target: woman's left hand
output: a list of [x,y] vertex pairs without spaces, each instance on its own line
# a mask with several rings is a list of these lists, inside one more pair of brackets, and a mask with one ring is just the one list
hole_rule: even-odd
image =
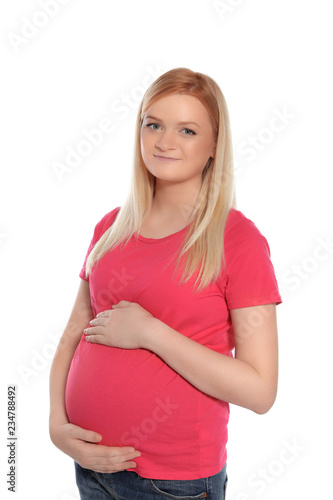
[[102,344],[108,346],[126,349],[135,349],[144,347],[144,339],[149,333],[149,329],[152,329],[154,317],[146,310],[137,303],[122,300],[117,304],[113,305],[111,310],[106,310],[98,313],[94,319],[88,324],[92,325],[83,331],[86,336],[86,340],[92,343]]

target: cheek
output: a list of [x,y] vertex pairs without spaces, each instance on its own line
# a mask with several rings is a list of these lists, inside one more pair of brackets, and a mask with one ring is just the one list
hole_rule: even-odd
[[144,159],[146,154],[147,148],[146,142],[142,137],[140,142],[141,150],[141,155]]
[[141,132],[140,135],[140,142],[141,148],[144,146],[145,140],[144,134]]
[[187,145],[187,149],[188,155],[190,155],[193,159],[197,159],[198,162],[201,162],[203,158],[204,159],[209,156],[209,154],[206,141],[201,140],[199,141],[194,141],[190,144]]
[[151,147],[151,142],[152,144],[151,138],[149,135],[143,132],[142,132],[140,137],[141,151],[144,152],[145,150],[149,150]]

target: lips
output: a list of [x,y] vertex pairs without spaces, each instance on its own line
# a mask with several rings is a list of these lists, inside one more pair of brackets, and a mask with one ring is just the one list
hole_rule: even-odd
[[179,160],[176,158],[167,157],[160,155],[154,155],[154,157],[159,159],[166,160]]

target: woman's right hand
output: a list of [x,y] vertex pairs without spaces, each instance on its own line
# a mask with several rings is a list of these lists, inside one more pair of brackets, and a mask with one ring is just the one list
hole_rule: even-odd
[[72,312],[58,346],[52,363],[50,375],[50,409],[49,430],[51,439],[55,446],[75,460],[81,467],[99,472],[111,473],[137,467],[133,460],[142,454],[132,447],[111,447],[98,444],[102,439],[101,435],[93,431],[87,430],[68,422],[65,404],[66,383],[69,370],[75,351],[81,339],[83,330],[94,317],[90,295],[89,282],[81,280],[79,288]]
[[88,469],[103,473],[113,473],[136,467],[136,463],[132,460],[142,455],[132,447],[112,447],[96,444],[102,440],[101,435],[93,431],[87,430],[70,423],[64,423],[50,428],[50,436],[53,443],[62,451],[68,455],[82,467]]

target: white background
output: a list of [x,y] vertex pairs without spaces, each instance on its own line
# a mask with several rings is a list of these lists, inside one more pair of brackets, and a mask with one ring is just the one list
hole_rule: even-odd
[[[234,146],[238,209],[254,222],[267,239],[284,304],[277,306],[280,343],[280,373],[278,397],[272,409],[265,416],[231,405],[228,452],[228,500],[264,500],[328,498],[331,490],[332,412],[331,319],[333,251],[332,204],[332,71],[332,31],[329,1],[289,0],[228,0],[217,3],[212,0],[126,1],[88,0],[52,1],[19,0],[1,4],[1,203],[0,222],[1,322],[1,402],[0,481],[2,498],[14,498],[7,490],[7,384],[17,384],[18,434],[17,499],[78,500],[72,460],[52,445],[48,435],[48,376],[56,342],[67,321],[79,283],[79,273],[96,223],[105,213],[122,204],[128,190],[132,165],[135,117],[142,94],[151,82],[167,70],[181,66],[210,75],[220,85],[229,107]],[[76,166],[58,176],[53,162],[65,163],[69,148],[76,148],[86,132],[98,128],[102,119],[109,119],[114,127]],[[278,132],[268,130],[277,112],[285,116]],[[258,147],[250,155],[248,142],[256,139]]]

